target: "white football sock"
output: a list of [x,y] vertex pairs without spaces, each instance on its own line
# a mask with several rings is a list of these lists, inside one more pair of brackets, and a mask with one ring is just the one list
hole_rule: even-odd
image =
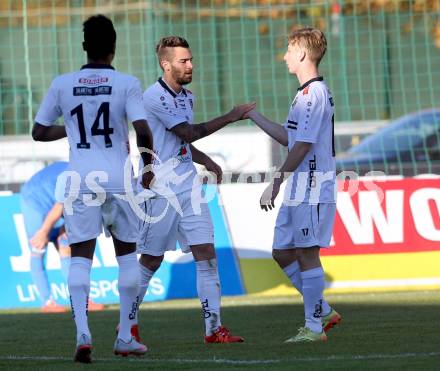
[[[140,263],[139,262],[140,278],[139,295],[139,305],[142,303],[148,288],[149,284],[149,283],[155,272],[144,266]],[[138,319],[139,311],[137,311],[136,319],[135,323],[137,324],[138,323]]]
[[[302,286],[303,286],[299,264],[297,260],[295,260],[295,261],[283,269],[283,270],[290,280],[293,286],[298,290],[301,295],[303,290]],[[322,311],[323,315],[326,315],[330,313],[331,309],[331,308],[327,301],[323,298],[322,299]]]
[[321,318],[322,312],[322,301],[324,286],[324,272],[321,266],[320,267],[301,272],[304,305],[305,315],[305,326],[317,333],[322,333],[322,328]]
[[90,289],[90,273],[92,265],[92,260],[84,257],[72,257],[71,260],[68,281],[68,285],[72,310],[72,314],[75,321],[77,332],[77,340],[84,334],[91,338],[90,331],[88,325],[88,312],[87,308],[88,304],[88,297]]
[[139,273],[139,267],[136,253],[135,252],[125,255],[116,257],[119,265],[118,287],[120,298],[120,317],[118,338],[128,343],[131,339],[131,326],[136,324],[136,314],[138,305],[139,283],[140,274]]
[[205,334],[208,336],[213,334],[221,325],[220,315],[221,295],[221,291],[216,259],[209,259],[211,260],[196,261],[197,279],[197,288],[198,294],[202,307],[205,323]]
[[290,280],[293,286],[298,290],[301,295],[302,293],[302,281],[299,263],[296,259],[295,261],[283,269],[283,270]]

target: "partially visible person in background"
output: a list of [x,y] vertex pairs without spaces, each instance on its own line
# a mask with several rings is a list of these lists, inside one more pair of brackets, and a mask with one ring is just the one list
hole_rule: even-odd
[[[71,253],[64,227],[63,210],[62,202],[64,195],[62,189],[56,190],[58,176],[67,168],[68,162],[58,161],[44,168],[32,176],[23,186],[21,190],[21,206],[29,247],[31,251],[31,260],[30,264],[32,279],[37,287],[42,304],[42,312],[49,313],[67,312],[68,308],[60,305],[55,301],[51,293],[50,286],[44,261],[49,241],[54,244],[60,256],[61,270],[66,282],[68,277]],[[90,301],[88,310],[103,310],[105,305],[96,303]]]

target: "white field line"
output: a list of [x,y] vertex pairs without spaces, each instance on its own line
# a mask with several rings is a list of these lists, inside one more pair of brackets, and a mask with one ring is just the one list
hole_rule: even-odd
[[[244,365],[250,365],[267,364],[296,361],[305,362],[340,361],[348,361],[352,360],[357,361],[377,359],[398,359],[419,358],[436,357],[440,356],[440,352],[431,352],[427,353],[408,353],[386,354],[353,355],[349,355],[314,357],[291,357],[284,359],[239,360],[218,358],[198,359],[191,359],[179,358],[171,359],[149,358],[148,356],[141,358],[103,358],[99,357],[93,360],[99,362],[125,362],[148,363],[154,362],[158,363],[162,362],[171,363],[208,363],[221,364]],[[8,356],[0,356],[0,361],[72,361],[73,357],[38,356],[18,356],[10,355]]]

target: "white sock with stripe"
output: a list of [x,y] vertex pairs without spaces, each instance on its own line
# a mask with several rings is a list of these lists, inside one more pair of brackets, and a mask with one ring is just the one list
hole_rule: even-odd
[[68,287],[69,289],[72,313],[76,325],[77,333],[77,340],[84,334],[91,338],[90,331],[88,325],[88,312],[87,308],[88,304],[88,297],[90,289],[90,273],[92,265],[92,260],[84,257],[72,257],[71,260],[68,279]]
[[[139,262],[140,278],[139,295],[139,305],[142,303],[147,291],[149,284],[149,283],[155,272],[146,267],[140,263]],[[136,325],[138,322],[139,309],[136,316]]]
[[220,313],[221,291],[216,259],[209,259],[211,260],[196,261],[197,281],[197,289],[199,298],[202,305],[203,314],[205,322],[205,334],[208,336],[213,334],[217,328],[221,326]]
[[324,280],[324,272],[322,267],[318,267],[301,272],[303,297],[305,314],[305,326],[317,333],[322,333],[322,324],[321,320],[322,312],[323,292],[325,283]]
[[139,280],[140,276],[139,271],[139,267],[136,252],[116,257],[119,265],[118,287],[120,298],[120,322],[118,338],[123,340],[125,342],[129,342],[131,339],[131,326],[136,324],[137,311],[139,296],[138,298],[139,290]]
[[[283,270],[287,276],[290,280],[292,284],[298,291],[302,296],[303,292],[303,285],[301,275],[300,267],[298,262],[297,260],[292,263],[283,269]],[[323,297],[322,300],[322,311],[323,315],[325,315],[329,314],[331,310],[331,306],[328,303]]]

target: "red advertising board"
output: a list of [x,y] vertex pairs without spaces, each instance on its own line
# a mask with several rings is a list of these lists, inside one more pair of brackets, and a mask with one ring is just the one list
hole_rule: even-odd
[[322,255],[345,255],[417,252],[440,250],[440,179],[425,179],[407,178],[407,179],[379,181],[375,180],[349,181],[339,183],[337,206],[337,211],[331,248],[321,250]]

